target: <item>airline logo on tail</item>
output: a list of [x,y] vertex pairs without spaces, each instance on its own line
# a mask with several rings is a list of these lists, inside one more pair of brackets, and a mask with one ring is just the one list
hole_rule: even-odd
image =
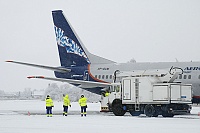
[[82,48],[80,47],[79,46],[75,41],[64,35],[64,31],[62,29],[55,26],[54,26],[56,37],[57,44],[62,47],[66,47],[65,48],[67,52],[68,53],[75,54],[79,56],[84,57],[86,61],[90,64],[90,62],[88,58]]

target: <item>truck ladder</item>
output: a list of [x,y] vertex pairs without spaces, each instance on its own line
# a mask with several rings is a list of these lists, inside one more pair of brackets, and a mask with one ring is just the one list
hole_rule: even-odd
[[140,111],[139,97],[139,79],[136,78],[135,81],[135,111]]

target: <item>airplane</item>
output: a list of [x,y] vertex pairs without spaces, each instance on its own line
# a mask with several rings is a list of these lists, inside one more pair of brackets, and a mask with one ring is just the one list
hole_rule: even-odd
[[57,67],[54,67],[29,63],[15,61],[9,60],[5,62],[9,62],[24,65],[46,69],[54,71],[55,77],[35,76],[29,76],[30,79],[35,78],[50,80],[56,81],[67,82],[80,87],[88,91],[95,93],[100,94],[102,88],[107,87],[113,82],[113,78],[117,71],[127,71],[131,72],[136,71],[156,69],[164,69],[174,67],[181,68],[184,72],[178,76],[175,81],[185,83],[192,84],[193,88],[193,99],[192,99],[194,103],[200,103],[200,62],[156,62],[134,63],[117,63],[115,62],[90,53],[83,44],[71,25],[64,15],[62,10],[53,10],[52,13],[56,38],[60,60],[61,66]]

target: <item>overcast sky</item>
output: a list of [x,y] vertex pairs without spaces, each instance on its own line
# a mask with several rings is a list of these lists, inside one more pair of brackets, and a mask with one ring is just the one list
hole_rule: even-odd
[[138,62],[165,62],[184,61],[200,61],[200,0],[63,0],[0,0],[0,17],[1,15],[0,25],[0,90],[9,91],[21,91],[25,88],[40,89],[46,88],[50,81],[35,79],[30,80],[25,77],[35,75],[54,76],[53,72],[46,70],[24,66],[4,62],[7,60],[13,60],[53,66],[60,66],[53,25],[51,11],[57,9],[62,9],[65,15],[68,19],[84,44],[91,53],[101,56],[120,63],[126,62],[133,58]]

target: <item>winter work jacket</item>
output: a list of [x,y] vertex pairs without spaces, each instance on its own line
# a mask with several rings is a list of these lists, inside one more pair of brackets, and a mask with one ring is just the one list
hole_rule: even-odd
[[105,95],[105,97],[108,97],[110,93],[108,92],[106,92]]
[[50,97],[47,97],[45,101],[46,101],[46,107],[53,107],[54,106],[53,101]]
[[70,102],[68,95],[65,95],[64,99],[63,97],[63,105],[66,106],[70,106],[71,105]]
[[79,105],[82,106],[86,106],[87,104],[87,98],[83,97],[79,99]]

